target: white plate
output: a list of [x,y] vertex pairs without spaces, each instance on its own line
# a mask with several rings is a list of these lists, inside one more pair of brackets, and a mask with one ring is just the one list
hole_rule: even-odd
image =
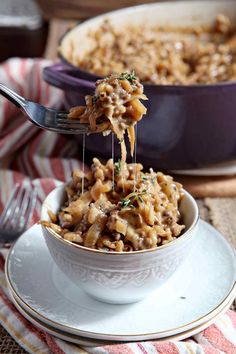
[[[82,346],[93,346],[91,347],[105,345],[121,343],[114,341],[108,341],[91,339],[84,337],[64,332],[57,329],[46,324],[35,317],[29,312],[26,311],[18,302],[17,297],[16,299],[12,293],[11,298],[14,304],[20,313],[34,325],[40,329],[60,339],[70,342],[78,344]],[[201,325],[189,330],[173,336],[163,337],[155,340],[159,342],[166,341],[176,341],[183,340],[192,336],[202,331],[216,321],[217,318],[225,313],[231,305],[235,297],[231,297],[227,303],[226,303],[224,308],[218,313],[209,321],[205,322]]]
[[63,340],[78,344],[84,346],[99,346],[103,345],[114,344],[114,341],[109,341],[92,339],[76,335],[75,335],[61,331],[47,324],[35,317],[29,312],[28,312],[19,304],[18,299],[14,297],[14,295],[10,293],[12,302],[13,302],[15,306],[21,314],[35,326],[44,331],[50,334]]
[[196,176],[224,176],[235,175],[236,173],[236,160],[228,162],[220,163],[206,167],[202,168],[191,169],[181,170],[171,170],[170,173],[175,174],[185,175]]
[[99,339],[128,341],[161,338],[183,332],[200,325],[211,319],[223,308],[230,297],[235,295],[236,285],[236,259],[235,254],[231,247],[221,234],[205,222],[200,221],[199,234],[194,245],[194,251],[182,268],[163,286],[143,301],[134,304],[124,305],[116,305],[101,303],[89,297],[66,277],[57,267],[54,263],[47,248],[39,225],[35,225],[20,237],[13,247],[6,263],[6,272],[8,285],[22,307],[35,317],[51,326],[63,331],[81,336]]

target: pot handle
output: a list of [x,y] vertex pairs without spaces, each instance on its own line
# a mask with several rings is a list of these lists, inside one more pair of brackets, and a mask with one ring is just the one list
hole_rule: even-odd
[[95,83],[91,81],[81,79],[77,77],[78,73],[74,70],[66,66],[61,63],[59,63],[43,68],[43,77],[45,81],[51,85],[63,90],[79,91],[85,94],[93,94],[95,87]]

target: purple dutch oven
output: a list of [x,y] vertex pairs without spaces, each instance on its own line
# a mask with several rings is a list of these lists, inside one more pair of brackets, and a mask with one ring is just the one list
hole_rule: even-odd
[[[163,169],[183,169],[194,168],[220,162],[236,159],[236,81],[211,85],[174,86],[168,85],[144,85],[144,91],[149,100],[144,103],[149,113],[138,123],[138,130],[137,161],[143,163],[147,167]],[[63,90],[65,94],[65,104],[67,109],[74,106],[84,104],[84,95],[94,93],[94,82],[98,77],[82,70],[72,64],[66,57],[69,43],[74,37],[78,43],[80,56],[85,52],[89,45],[89,41],[86,37],[89,30],[97,28],[108,17],[114,25],[120,26],[127,22],[135,24],[142,23],[165,25],[171,24],[186,26],[200,24],[211,24],[218,13],[225,13],[236,25],[236,6],[235,1],[200,1],[182,2],[174,3],[165,3],[137,6],[112,12],[84,22],[68,32],[61,41],[60,49],[61,63],[53,65],[44,69],[44,79],[50,84]],[[109,158],[111,154],[111,138],[97,134],[86,137],[86,148],[95,156]],[[115,154],[118,159],[120,155],[120,147],[118,143],[115,147]],[[78,136],[79,141],[82,142],[82,138]]]

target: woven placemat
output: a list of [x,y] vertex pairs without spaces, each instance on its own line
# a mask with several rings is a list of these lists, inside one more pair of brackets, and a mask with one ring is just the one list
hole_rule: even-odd
[[229,240],[236,250],[236,198],[206,198],[204,202],[205,206],[209,210],[208,216],[208,220],[225,236],[227,240]]
[[[231,243],[236,249],[236,198],[205,198],[207,199],[197,200],[198,204],[201,218],[209,222],[221,232]],[[27,352],[20,347],[10,335],[0,326],[0,354],[24,354]],[[236,301],[235,301],[231,308],[236,311]]]
[[0,326],[0,353],[3,354],[26,354],[27,352],[17,344],[13,338],[8,334],[4,328]]

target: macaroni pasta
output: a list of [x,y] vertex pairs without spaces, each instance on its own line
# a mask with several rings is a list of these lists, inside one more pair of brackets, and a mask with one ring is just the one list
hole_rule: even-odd
[[[112,159],[108,160],[104,165],[95,157],[90,171],[85,176],[81,170],[75,170],[72,174],[72,180],[66,187],[66,201],[57,214],[49,213],[52,222],[42,222],[44,226],[48,226],[66,240],[70,241],[89,248],[114,252],[135,251],[153,248],[163,245],[179,237],[184,228],[179,210],[179,202],[183,196],[182,187],[179,183],[173,181],[172,177],[159,172],[154,172],[151,168],[148,173],[144,173],[141,164],[125,164],[122,178],[120,162],[114,164]],[[82,191],[82,178],[84,178],[84,190]]]
[[218,82],[236,80],[236,32],[227,16],[220,14],[216,18],[214,23],[210,28],[206,28],[196,25],[190,28],[176,28],[169,26],[160,27],[156,26],[151,27],[145,24],[137,26],[133,25],[127,25],[117,29],[109,21],[105,21],[96,31],[91,31],[88,35],[92,44],[87,52],[81,58],[76,54],[78,51],[77,47],[79,42],[76,38],[71,38],[71,49],[64,54],[67,60],[82,69],[101,76],[106,76],[112,73],[117,73],[128,70],[135,70],[141,81],[154,84],[173,85],[184,85],[214,83]]
[[122,160],[122,167],[126,160],[126,149],[124,137],[125,132],[127,131],[130,143],[131,156],[133,156],[135,141],[135,132],[134,127],[137,122],[141,120],[144,114],[146,114],[146,109],[140,101],[140,99],[146,100],[147,98],[143,92],[143,87],[133,73],[123,73],[120,75],[112,75],[109,77],[96,82],[95,96],[85,96],[86,106],[81,106],[72,108],[68,116],[69,119],[78,119],[81,123],[85,123],[89,124],[92,131],[97,132],[101,132],[105,135],[111,131],[115,133],[121,144]]

